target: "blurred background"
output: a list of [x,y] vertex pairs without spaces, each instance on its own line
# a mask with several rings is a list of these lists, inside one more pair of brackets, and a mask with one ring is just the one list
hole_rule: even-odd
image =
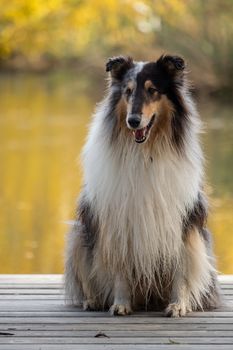
[[137,60],[154,60],[166,52],[183,55],[188,63],[191,79],[196,87],[195,96],[207,132],[201,136],[206,156],[207,191],[211,199],[209,225],[214,234],[214,244],[220,273],[233,273],[233,183],[232,179],[233,163],[233,104],[232,100],[233,84],[233,0],[147,0],[143,1],[121,0],[0,0],[0,248],[0,273],[62,273],[65,235],[69,228],[65,222],[73,219],[78,195],[82,181],[82,173],[79,161],[80,153],[95,104],[102,98],[105,88],[105,61],[110,55],[129,54]]

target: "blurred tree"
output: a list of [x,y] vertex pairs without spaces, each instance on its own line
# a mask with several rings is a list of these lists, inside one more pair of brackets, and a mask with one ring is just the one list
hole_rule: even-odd
[[192,64],[195,74],[202,71],[199,79],[201,83],[213,87],[219,84],[226,89],[232,89],[231,75],[233,69],[232,65],[233,45],[232,41],[233,27],[233,0],[142,0],[138,1],[130,0],[14,0],[0,0],[1,9],[0,16],[0,58],[2,65],[13,61],[15,57],[23,57],[27,64],[37,64],[41,61],[57,60],[61,61],[73,58],[85,59],[97,65],[102,61],[102,57],[121,52],[128,52],[135,55],[139,58],[149,58],[156,57],[159,52],[171,50],[185,55]]

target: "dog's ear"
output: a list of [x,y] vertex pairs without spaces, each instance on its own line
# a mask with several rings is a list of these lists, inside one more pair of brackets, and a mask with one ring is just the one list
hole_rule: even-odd
[[164,55],[158,59],[157,64],[160,68],[162,67],[167,72],[171,75],[176,76],[183,76],[183,73],[186,67],[186,65],[184,59],[178,56]]
[[117,57],[109,58],[106,64],[106,71],[109,72],[110,72],[112,78],[118,81],[122,80],[123,77],[128,70],[133,67],[133,59],[130,57],[119,56]]

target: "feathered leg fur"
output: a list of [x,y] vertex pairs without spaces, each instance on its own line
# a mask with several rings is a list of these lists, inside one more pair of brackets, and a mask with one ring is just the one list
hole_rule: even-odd
[[131,313],[132,312],[131,307],[131,298],[129,286],[126,279],[120,275],[120,273],[115,277],[114,286],[114,302],[110,309],[111,314],[114,315],[126,315]]
[[90,277],[91,275],[92,259],[89,252],[87,247],[85,247],[83,240],[83,229],[81,223],[78,222],[71,231],[68,236],[65,269],[65,285],[66,291],[67,301],[71,301],[71,303],[78,306],[82,306],[84,310],[95,310],[99,309],[99,303],[94,292],[94,291]]
[[[181,261],[174,276],[170,301],[168,306],[165,311],[166,315],[172,317],[177,317],[186,315],[187,312],[194,311],[199,309],[203,310],[207,307],[210,309],[211,305],[205,305],[205,300],[210,300],[214,298],[213,292],[212,292],[215,287],[216,281],[216,274],[213,262],[213,258],[208,250],[208,241],[206,241],[203,235],[195,227],[186,233]],[[217,304],[217,300],[215,300],[212,306]]]

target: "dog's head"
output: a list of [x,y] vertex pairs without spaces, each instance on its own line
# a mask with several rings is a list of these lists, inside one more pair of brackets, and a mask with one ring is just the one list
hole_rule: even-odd
[[177,56],[163,55],[157,61],[151,62],[134,62],[132,58],[120,56],[109,59],[106,65],[106,71],[110,72],[112,86],[121,91],[121,99],[125,107],[126,113],[126,123],[128,128],[132,130],[136,142],[141,143],[145,142],[149,138],[151,130],[161,119],[166,113],[171,113],[174,107],[172,102],[174,91],[183,85],[184,77],[185,63],[183,59]]

